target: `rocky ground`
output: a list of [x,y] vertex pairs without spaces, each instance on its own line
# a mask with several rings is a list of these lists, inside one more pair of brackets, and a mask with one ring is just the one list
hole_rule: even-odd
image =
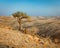
[[6,47],[9,48],[9,47],[12,48],[60,48],[60,22],[59,17],[51,17],[53,18],[49,17],[50,18],[44,17],[30,17],[32,18],[22,20],[22,26],[23,28],[21,29],[25,29],[26,27],[26,32],[19,31],[18,28],[18,23],[16,19],[10,16],[11,17],[5,16],[0,16],[0,48]]

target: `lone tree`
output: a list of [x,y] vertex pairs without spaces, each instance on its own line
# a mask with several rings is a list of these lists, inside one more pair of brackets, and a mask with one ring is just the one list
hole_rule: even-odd
[[20,11],[16,12],[12,14],[14,18],[17,18],[19,25],[19,30],[22,30],[22,19],[27,18],[28,18],[27,14],[22,12],[18,12]]

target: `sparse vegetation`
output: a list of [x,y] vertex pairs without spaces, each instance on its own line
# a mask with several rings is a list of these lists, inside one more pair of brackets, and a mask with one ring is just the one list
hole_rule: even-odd
[[[32,17],[29,19],[32,21],[24,20],[22,19],[25,18],[25,20],[28,16],[26,18],[25,14],[24,17],[21,13],[20,15],[20,12],[16,13],[18,12],[14,13],[14,15],[13,15],[15,18],[9,17],[3,17],[5,16],[0,17],[0,43],[2,45],[1,43],[4,43],[4,45],[8,45],[8,46],[12,45],[12,47],[19,48],[60,48],[60,20],[55,18],[54,16],[55,19],[49,18],[48,19],[44,18],[43,19],[39,18],[39,19],[35,17],[36,18]],[[17,28],[17,24],[18,22],[20,26],[19,27],[19,28]],[[21,33],[23,32],[19,30],[24,30],[24,33]],[[17,18],[18,21],[16,21],[16,19]],[[24,28],[21,29],[22,26]],[[23,26],[20,25],[21,23],[22,25]],[[14,46],[18,45],[17,46],[17,47]]]
[[17,18],[17,20],[19,24],[19,29],[21,32],[22,28],[22,19],[24,18],[28,18],[27,14],[22,12],[18,12],[20,11],[17,12],[12,14],[13,16],[13,17]]

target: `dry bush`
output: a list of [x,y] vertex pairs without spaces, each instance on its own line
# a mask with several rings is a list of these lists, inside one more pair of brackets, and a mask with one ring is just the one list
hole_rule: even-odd
[[53,42],[58,43],[60,43],[60,33],[56,33],[58,34],[55,34],[51,36],[53,41]]
[[33,26],[29,28],[25,28],[24,31],[24,33],[32,35],[36,35],[38,31],[38,28],[37,28]]

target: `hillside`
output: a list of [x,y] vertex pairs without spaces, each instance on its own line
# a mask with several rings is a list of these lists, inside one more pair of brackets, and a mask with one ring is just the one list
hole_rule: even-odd
[[22,20],[22,25],[23,29],[26,28],[27,32],[25,33],[21,31],[18,30],[18,23],[16,19],[12,17],[4,16],[0,16],[0,48],[5,47],[18,48],[60,48],[60,20],[57,18],[56,17],[52,18],[38,17],[31,17],[30,19]]
[[53,48],[57,48],[55,47],[59,48],[59,44],[58,47],[56,44],[52,43],[52,41],[48,38],[39,38],[35,36],[27,35],[29,34],[24,34],[18,31],[4,28],[0,28],[0,48],[3,47],[18,48],[49,48],[47,47]]

